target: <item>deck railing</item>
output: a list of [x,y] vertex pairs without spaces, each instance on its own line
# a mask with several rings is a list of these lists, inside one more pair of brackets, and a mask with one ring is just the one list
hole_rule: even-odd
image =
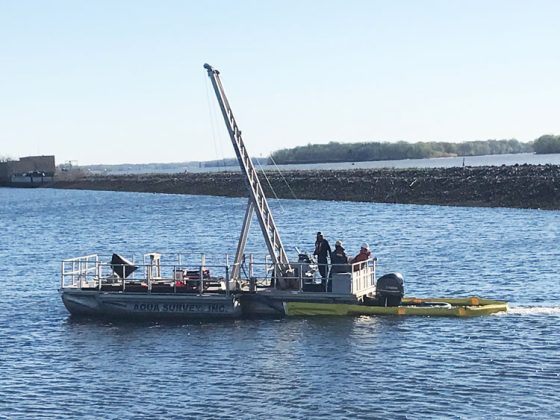
[[99,277],[99,256],[94,254],[85,256],[63,260],[61,264],[61,286],[64,287],[66,283],[70,282],[70,284],[82,287],[89,282]]
[[366,261],[352,264],[352,293],[359,296],[375,291],[376,266],[377,258],[371,258]]
[[[374,290],[376,274],[376,258],[357,263],[337,265],[325,264],[325,278],[320,275],[320,265],[313,262],[301,262],[289,263],[294,271],[280,275],[281,270],[274,266],[266,256],[259,260],[250,255],[241,263],[239,279],[231,279],[230,275],[234,270],[234,265],[229,263],[229,259],[226,255],[224,264],[207,264],[206,256],[202,255],[199,261],[187,264],[187,259],[179,254],[172,255],[169,259],[173,260],[173,264],[161,264],[161,254],[144,254],[141,264],[135,263],[133,258],[130,265],[105,263],[99,255],[83,256],[62,261],[61,274],[61,288],[97,289],[114,291],[139,290],[153,292],[171,291],[175,293],[187,290],[196,293],[219,292],[229,294],[233,289],[255,291],[262,287],[273,287],[277,289],[296,290],[303,292],[347,293],[361,296]],[[349,282],[342,292],[333,290],[333,282]],[[132,265],[134,269],[127,277],[125,269]]]
[[[260,278],[256,276],[253,278],[257,281],[269,280],[276,288],[283,289],[298,290],[303,292],[307,291],[324,292],[333,292],[333,281],[349,281],[348,286],[343,293],[348,293],[362,296],[375,290],[376,268],[376,258],[371,258],[367,260],[352,264],[317,264],[313,262],[290,262],[293,272],[277,276],[281,271],[273,266],[268,266],[269,278]],[[251,262],[249,272],[257,271],[258,266],[262,272],[262,263]],[[322,267],[324,267],[325,276],[323,278],[320,273]]]
[[[97,289],[111,291],[173,292],[175,293],[187,291],[203,294],[210,290],[229,295],[231,290],[230,279],[231,268],[226,264],[221,265],[197,264],[162,264],[158,253],[156,258],[145,258],[154,254],[145,254],[142,264],[136,264],[133,259],[130,264],[112,264],[108,262],[102,262],[98,255],[92,255],[63,260],[61,266],[61,288]],[[126,269],[135,270],[126,276]],[[201,261],[205,262],[204,256]]]

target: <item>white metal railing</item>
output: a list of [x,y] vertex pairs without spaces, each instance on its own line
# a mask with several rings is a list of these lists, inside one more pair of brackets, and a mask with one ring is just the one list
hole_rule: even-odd
[[[285,289],[303,291],[326,292],[332,292],[332,280],[334,275],[336,280],[340,281],[340,276],[335,276],[341,274],[347,274],[347,278],[350,283],[345,289],[348,293],[362,296],[375,290],[376,268],[376,258],[371,258],[367,260],[352,264],[326,264],[322,265],[311,262],[291,262],[290,265],[293,269],[292,275],[284,275],[276,279],[274,274],[282,271],[275,269],[274,265],[267,265],[263,263],[256,263],[251,259],[249,263],[249,273],[262,272],[267,269],[268,276],[262,277],[257,276],[251,277],[258,281],[274,285],[279,289]],[[325,276],[321,277],[319,268],[324,267]]]
[[99,277],[99,273],[98,269],[99,265],[99,256],[95,254],[63,260],[61,264],[61,287],[65,287],[69,278],[71,285],[79,285],[79,287],[84,287],[84,283],[87,283]]
[[[230,277],[231,268],[227,264],[228,259],[226,257],[226,264],[216,265],[205,264],[204,255],[199,262],[192,264],[184,264],[181,257],[176,259],[182,263],[166,264],[161,263],[161,254],[152,253],[144,255],[143,264],[136,264],[132,258],[131,264],[112,264],[108,262],[102,262],[98,255],[90,255],[63,260],[61,264],[61,288],[97,289],[111,291],[124,291],[128,290],[153,292],[162,290],[175,293],[189,291],[201,294],[211,291],[229,294],[231,290]],[[126,267],[134,266],[134,271],[128,275],[124,275]]]
[[356,263],[352,264],[352,293],[359,296],[366,294],[371,291],[373,291],[375,287],[376,271],[376,258],[371,258],[366,261]]
[[[188,290],[202,294],[209,291],[210,284],[214,290],[230,294],[233,288],[254,291],[260,286],[299,291],[332,292],[332,280],[335,275],[335,281],[340,281],[338,274],[347,273],[349,285],[345,292],[361,296],[374,290],[376,275],[376,258],[352,264],[325,264],[325,277],[321,277],[318,263],[312,262],[294,262],[289,265],[294,269],[288,275],[276,276],[280,271],[272,264],[268,255],[258,260],[250,253],[239,265],[240,277],[233,280],[230,276],[237,264],[229,265],[229,257],[225,255],[225,264],[207,264],[207,257],[202,253],[200,260],[187,264],[187,258],[180,254],[167,255],[152,253],[143,256],[141,265],[130,260],[136,269],[124,279],[122,274],[126,265],[117,265],[100,261],[104,258],[97,255],[90,255],[63,260],[61,268],[61,288],[81,288],[118,291],[123,291],[144,288],[146,292],[161,290],[162,286],[171,287],[174,293]],[[172,264],[161,264],[164,257],[173,260]]]

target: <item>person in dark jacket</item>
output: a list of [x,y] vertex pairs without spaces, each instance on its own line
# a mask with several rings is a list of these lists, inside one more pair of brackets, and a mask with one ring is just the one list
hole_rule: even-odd
[[328,242],[324,237],[321,232],[318,232],[316,238],[314,255],[318,256],[317,257],[317,261],[319,266],[319,271],[321,276],[325,281],[327,272],[328,265],[328,261],[327,257],[331,257],[331,250],[330,246]]
[[335,250],[331,254],[331,277],[333,273],[338,273],[349,272],[348,259],[347,254],[346,256],[345,249],[341,241],[337,240],[335,244]]
[[335,250],[331,254],[331,268],[328,282],[327,287],[327,291],[330,292],[332,291],[332,280],[333,274],[338,273],[343,273],[350,272],[350,267],[348,264],[348,258],[345,252],[345,250],[341,241],[337,240],[335,244]]

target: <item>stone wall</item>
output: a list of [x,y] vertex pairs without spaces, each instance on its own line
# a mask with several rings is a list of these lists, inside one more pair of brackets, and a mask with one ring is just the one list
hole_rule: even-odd
[[[396,203],[527,208],[560,209],[560,165],[515,165],[514,166],[449,168],[405,169],[319,170],[269,172],[265,172],[274,192],[270,188],[265,178],[260,174],[261,183],[268,197],[272,198],[332,200]],[[90,176],[73,180],[56,181],[52,186],[56,188],[64,188],[204,195],[235,196],[247,196],[247,191],[241,173],[222,172],[214,173],[152,174],[112,176]]]

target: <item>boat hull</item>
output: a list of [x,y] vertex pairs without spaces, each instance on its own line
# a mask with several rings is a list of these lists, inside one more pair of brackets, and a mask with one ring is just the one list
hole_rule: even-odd
[[217,295],[175,295],[152,293],[141,294],[137,293],[122,293],[78,290],[63,290],[61,292],[64,305],[72,315],[83,316],[99,316],[119,318],[131,317],[136,318],[202,318],[206,319],[221,318],[238,318],[241,314],[241,308],[238,300],[235,296]]
[[474,297],[464,298],[404,298],[402,305],[393,307],[369,306],[343,296],[329,297],[322,293],[290,294],[247,294],[243,295],[195,294],[178,294],[107,292],[83,289],[61,289],[63,303],[72,315],[81,316],[98,316],[116,318],[188,318],[209,319],[270,316],[274,317],[297,316],[373,316],[388,315],[399,316],[468,317],[488,315],[509,310],[507,302]]

